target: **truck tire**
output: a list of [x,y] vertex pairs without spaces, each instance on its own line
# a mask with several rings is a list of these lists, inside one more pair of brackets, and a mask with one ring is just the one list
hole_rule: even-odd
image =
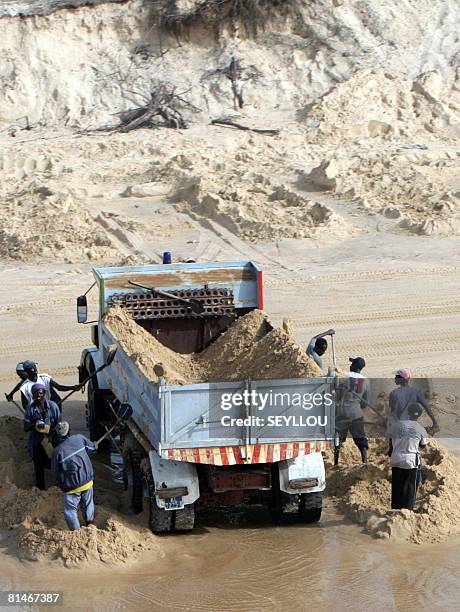
[[189,504],[191,505],[187,505],[182,509],[174,511],[174,529],[177,531],[189,531],[193,529],[195,524],[195,513],[194,504]]
[[155,489],[155,485],[150,467],[146,467],[143,472],[143,483],[146,496],[149,500],[149,526],[152,532],[156,534],[163,533],[167,533],[172,530],[173,522],[173,518],[174,511],[168,511],[158,507],[156,500]]
[[130,481],[132,491],[131,504],[134,511],[137,514],[141,513],[143,509],[143,499],[144,495],[143,486],[143,475],[141,467],[142,456],[138,451],[130,449],[129,454],[129,461]]
[[270,512],[274,521],[279,524],[283,524],[296,521],[298,519],[299,505],[299,494],[288,494],[280,489],[279,472],[278,464],[273,464],[272,471],[272,500],[270,508]]
[[104,401],[102,396],[99,393],[97,382],[94,378],[88,381],[87,386],[87,392],[88,396],[86,406],[86,424],[89,431],[90,440],[94,441],[98,440],[106,432],[99,422],[99,414],[103,414],[105,406],[103,406]]
[[299,520],[304,523],[314,523],[320,520],[322,512],[322,501],[323,493],[320,492],[313,493],[301,494],[299,506]]

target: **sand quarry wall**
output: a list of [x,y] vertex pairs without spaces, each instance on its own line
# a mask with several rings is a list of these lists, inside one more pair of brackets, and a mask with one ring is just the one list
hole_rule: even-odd
[[[254,109],[299,108],[314,101],[358,69],[384,65],[389,73],[405,74],[412,78],[423,72],[435,69],[448,69],[458,63],[460,44],[458,35],[459,11],[457,0],[420,0],[375,2],[371,0],[300,0],[295,18],[287,19],[278,17],[269,22],[256,40],[249,39],[244,28],[234,27],[215,40],[212,27],[205,28],[198,24],[180,44],[152,26],[151,5],[134,0],[123,4],[109,4],[55,12],[48,16],[0,17],[0,38],[2,42],[0,121],[11,122],[27,114],[32,123],[52,125],[87,126],[113,121],[113,113],[133,106],[133,92],[146,93],[157,79],[164,79],[190,92],[189,98],[207,115],[227,113],[233,106],[230,83],[222,72],[212,73],[226,67],[233,56],[248,68],[256,66],[259,77],[253,80],[247,72],[244,92],[246,107]],[[198,2],[181,3],[181,11],[193,12]],[[156,59],[166,49],[160,61]]]

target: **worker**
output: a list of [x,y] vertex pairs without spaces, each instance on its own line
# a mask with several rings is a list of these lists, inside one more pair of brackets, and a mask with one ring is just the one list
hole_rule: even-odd
[[395,383],[398,387],[389,393],[389,408],[388,431],[390,431],[394,423],[400,420],[408,420],[408,407],[412,404],[417,403],[421,404],[429,416],[432,422],[432,433],[436,433],[439,429],[436,419],[422,393],[410,386],[411,370],[404,368],[398,370],[395,375]]
[[60,419],[60,415],[58,407],[56,403],[46,398],[47,389],[46,386],[40,383],[35,383],[32,388],[32,401],[28,406],[25,412],[24,421],[24,431],[29,432],[28,445],[28,450],[34,464],[35,486],[41,490],[45,490],[45,468],[50,469],[50,460],[45,449],[49,439],[52,443],[55,433],[56,427]]
[[28,379],[28,376],[23,367],[23,362],[19,362],[16,366],[16,373],[20,380],[18,382],[15,386],[10,393],[6,393],[5,396],[8,402],[11,402],[15,393],[19,390],[24,381]]
[[336,428],[336,444],[334,450],[334,465],[338,464],[341,445],[345,442],[348,432],[350,432],[354,442],[360,451],[362,462],[367,463],[369,446],[364,427],[364,418],[362,409],[368,405],[370,396],[369,382],[361,372],[364,368],[366,364],[364,358],[360,357],[350,358],[350,372],[345,373],[345,380],[341,390],[341,394],[338,404],[335,426]]
[[424,407],[418,403],[412,403],[407,408],[407,419],[394,422],[391,432],[392,446],[390,461],[392,472],[392,509],[405,509],[413,510],[416,499],[417,489],[420,482],[421,464],[420,449],[425,447],[428,442],[428,435],[426,431],[417,421],[422,414]]
[[27,360],[22,363],[28,378],[23,383],[20,388],[23,407],[25,410],[32,400],[32,387],[37,382],[45,386],[46,390],[46,399],[51,400],[58,405],[59,410],[61,405],[61,399],[55,390],[66,391],[77,390],[82,386],[79,384],[70,386],[60,384],[53,380],[49,374],[44,373],[38,374],[37,365],[33,360]]
[[70,435],[69,422],[61,421],[56,429],[60,440],[53,452],[52,459],[52,468],[59,486],[64,494],[64,515],[68,528],[73,531],[80,528],[80,522],[78,516],[78,509],[80,506],[86,526],[92,525],[94,518],[93,483],[94,473],[89,454],[97,450],[97,443],[92,442],[82,435],[78,434]]
[[336,334],[334,329],[330,329],[325,332],[317,335],[312,338],[309,343],[306,350],[307,355],[311,356],[319,367],[323,370],[323,364],[322,357],[328,348],[328,344],[325,336],[332,335]]

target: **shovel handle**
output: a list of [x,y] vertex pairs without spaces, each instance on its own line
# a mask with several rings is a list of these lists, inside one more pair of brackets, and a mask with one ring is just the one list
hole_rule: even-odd
[[105,434],[98,440],[96,442],[97,445],[99,445],[101,441],[111,434],[111,433],[119,423],[118,424],[118,420],[111,428],[107,430]]
[[[25,412],[25,411],[22,406],[19,405],[15,400],[11,399],[11,403],[13,403],[24,416]],[[7,396],[6,392],[5,394],[5,398]]]

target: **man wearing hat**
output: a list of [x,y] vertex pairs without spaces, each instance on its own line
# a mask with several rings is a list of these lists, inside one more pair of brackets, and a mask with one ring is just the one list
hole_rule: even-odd
[[19,390],[22,385],[28,378],[28,376],[23,367],[23,362],[19,362],[16,366],[16,373],[20,380],[15,386],[10,393],[6,393],[5,396],[8,402],[11,402],[15,393]]
[[420,404],[428,414],[432,422],[433,433],[440,430],[432,410],[422,394],[416,389],[410,385],[411,372],[408,368],[398,369],[395,375],[395,383],[398,387],[389,393],[389,408],[390,412],[388,422],[388,430],[389,434],[392,427],[397,421],[403,421],[409,419],[408,409],[411,404]]
[[45,386],[46,390],[46,399],[51,400],[60,406],[61,399],[55,390],[65,391],[78,390],[82,385],[76,385],[70,386],[60,384],[53,380],[49,374],[38,374],[37,365],[34,361],[30,360],[23,361],[23,367],[27,377],[20,388],[22,402],[25,409],[32,400],[32,388],[35,383],[39,383]]
[[356,445],[360,451],[362,462],[367,464],[368,452],[368,440],[365,433],[363,412],[362,409],[369,403],[370,395],[369,382],[361,372],[366,365],[364,358],[360,357],[350,358],[350,372],[345,374],[345,379],[340,388],[340,398],[337,405],[336,422],[336,437],[338,442],[334,449],[334,465],[338,464],[340,450],[341,446],[346,440],[348,432],[350,432]]
[[78,434],[70,435],[68,422],[63,421],[58,424],[57,429],[58,442],[53,452],[52,459],[52,468],[59,486],[64,494],[64,516],[69,529],[73,531],[80,528],[80,524],[78,516],[78,509],[80,506],[86,526],[92,524],[94,519],[93,482],[94,474],[92,464],[89,455],[97,450],[97,444],[92,442],[82,435]]
[[56,427],[59,421],[60,417],[59,409],[56,403],[46,398],[47,389],[42,383],[35,383],[32,387],[31,391],[32,395],[32,401],[28,406],[25,412],[24,421],[24,430],[30,432],[28,440],[28,450],[32,458],[34,464],[35,482],[35,486],[41,490],[45,490],[45,468],[50,469],[50,460],[44,447],[48,442],[48,438],[52,443],[55,437]]
[[392,509],[406,509],[413,510],[415,504],[417,489],[420,482],[419,471],[421,464],[420,449],[425,447],[428,442],[428,435],[426,431],[417,421],[423,412],[423,406],[418,403],[412,403],[407,408],[407,419],[398,421],[393,424],[391,432],[392,444],[392,450],[390,460],[392,471]]

